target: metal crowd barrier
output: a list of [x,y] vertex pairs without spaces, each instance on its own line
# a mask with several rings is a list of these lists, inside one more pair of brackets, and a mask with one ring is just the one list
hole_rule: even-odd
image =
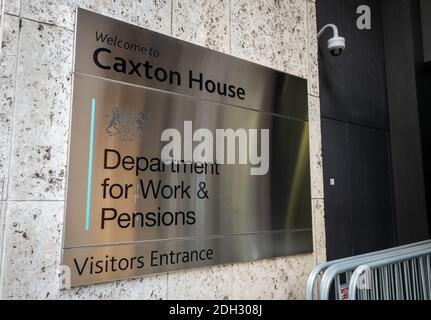
[[431,300],[431,266],[430,262],[431,252],[431,247],[402,255],[368,263],[364,265],[359,266],[353,273],[349,283],[349,300]]
[[[401,255],[408,253],[416,252],[418,250],[426,248],[431,248],[431,240],[428,240],[420,242],[406,245],[355,256],[336,260],[323,263],[314,268],[310,274],[307,282],[306,295],[306,299],[310,300],[317,299],[328,300],[331,290],[334,292],[334,298],[338,300],[347,300],[349,297],[349,289],[348,285],[350,281],[354,269],[363,264]],[[362,279],[362,277],[357,278]]]

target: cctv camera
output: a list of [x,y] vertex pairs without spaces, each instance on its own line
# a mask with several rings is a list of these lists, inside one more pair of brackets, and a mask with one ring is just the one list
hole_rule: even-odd
[[334,38],[330,38],[327,43],[328,50],[329,50],[331,55],[335,57],[342,55],[343,52],[345,48],[345,38],[341,37],[332,37]]
[[323,34],[326,29],[331,28],[333,29],[333,37],[328,40],[327,43],[327,47],[331,55],[335,57],[342,55],[345,49],[345,38],[338,35],[338,31],[337,27],[333,24],[330,24],[326,25],[320,30],[318,34],[318,38]]

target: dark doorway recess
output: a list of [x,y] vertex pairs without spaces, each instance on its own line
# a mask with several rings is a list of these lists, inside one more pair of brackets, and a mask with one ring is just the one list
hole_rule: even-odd
[[[427,105],[424,88],[429,86],[422,75],[425,68],[420,21],[420,1],[411,0],[368,0],[364,1],[348,0],[316,0],[318,29],[328,23],[335,23],[346,40],[347,47],[344,54],[337,58],[332,57],[326,49],[326,42],[331,33],[324,35],[319,41],[319,68],[322,127],[322,145],[324,172],[327,260],[383,249],[400,244],[428,239],[429,234],[424,173],[431,175],[431,168],[424,167],[423,161],[431,151],[424,152],[424,131],[420,125],[422,118],[421,107]],[[359,5],[367,5],[371,8],[372,30],[359,30],[356,25],[357,9]],[[431,146],[431,138],[427,143]]]

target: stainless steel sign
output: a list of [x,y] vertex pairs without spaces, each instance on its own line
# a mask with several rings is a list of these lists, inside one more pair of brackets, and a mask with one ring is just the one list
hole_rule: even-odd
[[[311,251],[312,247],[307,106],[307,88],[305,80],[80,9],[77,16],[72,108],[66,210],[64,231],[63,264],[70,268],[72,286],[94,283],[174,270],[240,261],[246,261]],[[211,133],[221,129],[237,131],[267,130],[269,139],[269,160],[264,174],[252,175],[253,163],[190,162],[186,161],[168,163],[162,158],[161,151],[168,142],[161,138],[168,127],[181,135],[181,147],[193,150],[199,143],[185,140],[187,130],[206,130]],[[256,141],[248,136],[249,144]],[[236,136],[234,141],[240,143],[240,137]]]

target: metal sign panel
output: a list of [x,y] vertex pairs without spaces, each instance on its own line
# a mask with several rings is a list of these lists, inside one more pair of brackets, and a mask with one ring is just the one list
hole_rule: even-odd
[[[70,270],[72,286],[101,282],[175,270],[225,263],[253,260],[312,251],[311,209],[306,80],[283,73],[141,28],[79,9],[77,17],[66,209],[62,261]],[[235,135],[234,145],[240,148],[241,141],[247,143],[248,152],[257,148],[263,154],[263,141],[251,135],[252,130],[268,130],[268,166],[263,174],[251,174],[257,163],[243,162],[228,164],[216,162],[164,162],[161,151],[169,141],[161,139],[167,128],[180,134],[182,156],[198,147],[199,141],[186,139],[188,131],[206,130],[215,141],[211,144],[216,150],[218,129],[249,133],[244,140]],[[235,160],[244,154],[236,149]]]

